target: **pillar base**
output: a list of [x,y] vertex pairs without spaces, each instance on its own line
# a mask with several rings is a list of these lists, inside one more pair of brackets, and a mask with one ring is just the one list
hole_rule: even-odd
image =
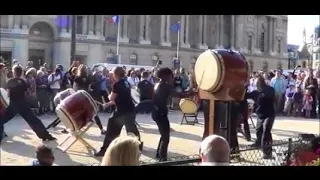
[[180,46],[182,48],[190,48],[191,47],[189,43],[181,43]]
[[18,25],[14,25],[14,29],[20,29],[20,26]]
[[198,44],[198,48],[201,49],[208,49],[208,46],[205,44]]
[[120,42],[123,43],[129,43],[129,38],[127,37],[122,37],[124,38],[120,38]]
[[94,31],[89,31],[88,35],[89,34],[90,35],[94,35],[93,32]]
[[171,47],[171,42],[161,42],[161,46]]
[[142,44],[147,45],[151,44],[151,41],[149,40],[140,40],[140,42],[138,43]]

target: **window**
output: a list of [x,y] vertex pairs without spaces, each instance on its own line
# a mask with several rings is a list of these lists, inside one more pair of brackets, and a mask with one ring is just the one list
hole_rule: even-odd
[[153,66],[156,66],[158,62],[159,58],[159,56],[155,53],[156,54],[152,55],[152,62]]
[[248,38],[248,50],[251,51],[252,49],[252,35],[249,35]]
[[106,58],[107,62],[107,63],[114,64],[116,64],[115,59],[114,53],[110,50],[107,55],[107,60]]
[[77,34],[81,34],[85,33],[81,30],[84,30],[82,29],[83,25],[83,16],[78,15],[77,18]]
[[280,55],[281,51],[281,39],[279,39],[277,45],[277,53],[279,53]]
[[263,32],[261,32],[260,37],[260,50],[261,52],[265,52],[265,33]]
[[137,55],[134,53],[132,53],[129,58],[130,60],[130,64],[135,65],[139,64],[137,62]]

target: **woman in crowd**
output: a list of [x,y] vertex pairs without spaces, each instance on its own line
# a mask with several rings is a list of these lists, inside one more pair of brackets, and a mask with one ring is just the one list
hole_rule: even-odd
[[[36,109],[38,109],[39,105],[38,107],[37,94],[37,89],[36,80],[35,80],[37,72],[35,68],[29,68],[26,73],[26,74],[25,78],[29,88],[28,89],[28,93],[27,100],[31,108]],[[39,113],[38,111],[37,113]]]
[[318,79],[314,78],[313,71],[312,69],[309,69],[308,76],[305,78],[304,83],[304,88],[310,90],[310,95],[311,95],[313,100],[311,105],[312,107],[311,112],[311,116],[312,118],[316,118],[316,102],[317,104],[316,98],[317,100],[316,96],[318,92],[318,85],[317,80]]
[[37,98],[39,102],[39,114],[42,114],[48,111],[49,109],[49,101],[48,84],[48,80],[47,75],[45,75],[43,71],[39,70],[37,72],[36,82],[37,90]]
[[137,75],[136,71],[132,71],[130,75],[130,76],[127,77],[127,80],[132,88],[136,87],[140,81],[140,80],[137,76]]
[[138,139],[139,138],[134,137],[134,135],[130,135],[126,136],[122,136],[118,137],[111,142],[103,158],[101,165],[104,166],[138,166],[139,164],[139,160],[141,153],[139,149],[139,145],[140,143]]

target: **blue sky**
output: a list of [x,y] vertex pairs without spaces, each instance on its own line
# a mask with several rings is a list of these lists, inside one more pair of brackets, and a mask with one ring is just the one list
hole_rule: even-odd
[[302,43],[303,38],[302,33],[305,27],[306,30],[306,34],[307,38],[308,41],[308,39],[314,31],[315,27],[320,24],[319,15],[288,15],[288,44],[292,44],[299,45]]

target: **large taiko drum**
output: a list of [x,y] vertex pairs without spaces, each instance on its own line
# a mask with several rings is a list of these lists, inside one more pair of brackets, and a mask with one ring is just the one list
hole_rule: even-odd
[[0,88],[0,115],[3,116],[4,116],[4,115],[6,111],[6,109],[9,105],[9,98],[6,90],[2,88]]
[[71,88],[69,88],[65,90],[58,93],[54,98],[54,102],[55,106],[57,106],[61,103],[59,102],[65,99],[65,98],[71,95],[76,93],[76,91]]
[[214,50],[208,50],[201,54],[198,58],[195,65],[195,75],[196,81],[200,89],[213,93],[218,92],[222,87],[230,89],[238,88],[244,85],[247,80],[248,80],[249,74],[248,64],[244,56],[240,53],[236,51],[229,50],[223,49],[216,49]]
[[182,113],[187,114],[196,114],[197,110],[198,110],[198,106],[194,100],[186,98],[184,98],[180,100],[179,104],[180,110],[181,108]]
[[80,90],[75,93],[70,95],[60,102],[60,104],[56,107],[56,111],[57,115],[61,121],[65,124],[66,127],[72,131],[74,131],[79,130],[90,122],[94,117],[97,113],[98,112],[98,108],[94,100],[91,96],[90,94],[83,90]]

